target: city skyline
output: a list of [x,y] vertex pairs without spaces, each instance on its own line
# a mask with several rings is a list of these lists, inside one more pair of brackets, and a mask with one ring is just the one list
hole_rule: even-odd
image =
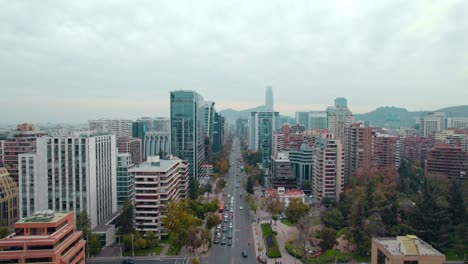
[[271,84],[275,97],[275,110],[290,116],[301,110],[321,110],[330,105],[335,97],[347,97],[352,113],[364,113],[381,106],[396,106],[414,110],[434,110],[445,107],[466,104],[468,89],[462,88],[468,79],[466,64],[468,54],[465,50],[468,35],[463,25],[468,24],[468,18],[462,14],[468,7],[465,1],[421,2],[394,1],[375,3],[369,0],[353,4],[341,1],[316,3],[305,2],[285,3],[213,4],[201,3],[182,5],[161,2],[136,5],[132,3],[99,4],[90,2],[70,3],[57,2],[46,5],[18,1],[0,4],[0,16],[4,22],[0,29],[1,63],[2,94],[0,102],[7,110],[0,117],[3,122],[65,122],[85,122],[90,119],[109,117],[135,118],[141,116],[169,116],[169,91],[182,89],[195,90],[216,103],[217,109],[245,109],[263,104],[265,87]]

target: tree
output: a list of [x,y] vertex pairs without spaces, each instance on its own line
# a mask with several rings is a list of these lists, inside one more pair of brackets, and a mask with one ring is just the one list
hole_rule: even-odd
[[321,218],[322,223],[327,227],[334,228],[332,229],[338,230],[344,227],[344,218],[341,212],[341,211],[336,208],[333,208],[333,209],[325,211],[322,213]]
[[463,192],[463,184],[462,180],[452,179],[449,188],[447,195],[447,199],[449,207],[448,208],[448,212],[453,225],[457,226],[463,223],[467,217],[464,203]]
[[322,250],[326,250],[331,249],[336,245],[339,243],[336,241],[336,237],[337,233],[335,229],[327,227],[325,227],[317,233],[319,239],[320,237],[321,241],[320,240],[319,245]]
[[219,224],[220,222],[218,215],[213,213],[209,213],[207,217],[206,224],[207,228],[210,229],[215,226]]
[[146,249],[147,247],[147,242],[145,238],[138,232],[135,232],[134,235],[134,248],[135,250]]
[[77,215],[76,220],[76,230],[82,231],[85,238],[86,240],[89,235],[90,235],[91,231],[91,221],[86,211],[82,211]]
[[145,237],[147,245],[149,248],[153,248],[158,246],[159,244],[158,238],[156,236],[153,231],[148,231],[145,233]]
[[125,234],[130,234],[134,232],[134,207],[131,200],[127,199],[120,215],[117,222],[118,222],[119,230],[120,235]]
[[171,200],[166,207],[166,217],[163,218],[163,222],[166,229],[173,233],[174,237],[174,245],[179,247],[188,244],[188,230],[194,226],[198,226],[202,223],[200,219],[192,215],[187,200],[178,200],[180,201]]
[[246,188],[247,193],[252,194],[254,194],[254,179],[252,177],[248,177],[247,181]]
[[310,208],[308,205],[304,204],[300,198],[294,198],[290,199],[289,204],[285,211],[285,214],[291,223],[297,223],[297,221],[308,213]]
[[266,202],[266,209],[272,216],[280,214],[283,210],[284,208],[284,204],[281,200],[279,196],[276,194],[269,196]]
[[194,200],[198,198],[200,194],[200,185],[195,177],[190,177],[189,182],[189,198],[192,200]]
[[306,256],[310,242],[311,239],[314,233],[313,226],[313,220],[311,217],[305,216],[301,218],[300,218],[296,226],[299,232],[298,231],[298,236],[297,243],[303,253],[304,256]]
[[4,238],[9,235],[9,231],[8,227],[4,226],[1,226],[0,229],[0,238]]
[[89,255],[92,256],[96,256],[101,252],[102,248],[101,244],[98,239],[98,238],[95,234],[91,233],[90,235],[89,233],[89,240],[88,244],[89,248]]

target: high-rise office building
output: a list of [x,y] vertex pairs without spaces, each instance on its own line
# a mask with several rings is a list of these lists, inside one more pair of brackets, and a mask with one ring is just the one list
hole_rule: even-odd
[[344,142],[346,137],[345,132],[346,127],[349,127],[354,121],[354,117],[350,110],[348,109],[346,99],[342,98],[336,98],[334,107],[327,107],[327,115],[328,129],[330,133],[334,134],[335,138],[339,139],[342,142]]
[[420,134],[426,137],[431,136],[437,132],[441,131],[441,130],[445,129],[445,113],[443,112],[428,112],[427,115],[418,119],[419,129]]
[[327,113],[326,111],[310,111],[308,115],[308,125],[307,129],[309,130],[314,129],[327,129],[328,126]]
[[316,199],[321,200],[326,197],[333,198],[338,201],[340,193],[343,191],[344,183],[344,158],[342,145],[340,139],[335,139],[332,134],[325,134],[320,138],[316,139],[313,150],[312,167],[313,192]]
[[159,155],[162,158],[171,154],[171,146],[170,133],[165,131],[151,131],[146,133],[145,138],[145,144],[144,158],[151,156],[155,156]]
[[19,154],[19,163],[20,173],[19,177],[20,201],[20,217],[25,217],[37,211],[50,209],[56,211],[73,211],[76,215],[82,211],[86,211],[91,219],[91,228],[104,223],[117,210],[116,187],[117,149],[115,135],[95,135],[84,132],[74,136],[60,137],[44,137],[38,138],[36,153]]
[[131,156],[131,161],[133,164],[137,164],[142,162],[143,161],[142,148],[142,143],[141,139],[137,138],[129,137],[124,137],[122,138],[118,138],[117,141],[118,152],[121,153],[129,153]]
[[81,231],[75,231],[75,218],[73,212],[64,212],[42,211],[33,214],[16,222],[14,226],[15,232],[15,236],[9,236],[0,240],[0,260],[4,263],[56,263],[85,264],[86,260],[85,251],[86,242]]
[[468,127],[468,117],[453,117],[451,118],[447,118],[447,128],[460,129],[467,129]]
[[183,159],[188,161],[189,165],[189,175],[192,177],[198,177],[202,170],[202,166],[205,161],[204,156],[205,152],[204,121],[204,102],[203,97],[194,91],[172,91],[170,94],[170,105],[171,141],[171,149],[172,154]]
[[225,130],[226,126],[226,122],[224,117],[220,114],[216,112],[215,111],[215,116],[213,130],[213,146],[212,151],[215,153],[221,152],[223,144],[225,143],[225,139],[226,135],[225,136],[226,131]]
[[5,226],[12,227],[14,223],[18,220],[18,187],[11,177],[7,170],[3,167],[0,162],[0,223]]
[[260,151],[262,154],[262,163],[264,168],[269,168],[270,157],[272,153],[273,133],[280,129],[279,118],[279,112],[252,112],[251,117],[249,122],[250,132],[250,147],[255,151]]
[[295,120],[296,124],[298,124],[302,126],[306,129],[309,127],[309,111],[297,111],[295,114]]
[[297,188],[305,189],[309,190],[313,188],[312,173],[312,167],[313,151],[312,147],[304,143],[298,150],[294,150],[289,152],[289,157],[291,164],[293,174],[296,179],[297,184]]
[[97,120],[88,120],[89,125],[89,129],[97,132],[98,133],[104,133],[115,134],[117,138],[128,137],[132,137],[132,120],[122,119],[101,119]]
[[130,201],[134,202],[134,176],[128,171],[133,165],[130,153],[117,153],[117,162],[116,179],[117,189],[116,193],[117,197],[117,208],[119,209],[123,208],[126,202]]
[[[147,123],[144,121],[135,121],[137,122],[132,122],[132,137],[141,139],[143,143],[145,140],[145,135],[147,131]],[[144,144],[141,146],[144,147]]]
[[7,139],[3,140],[1,144],[2,150],[0,150],[1,155],[0,158],[0,162],[4,164],[4,166],[7,170],[15,182],[18,183],[18,155],[24,153],[28,153],[35,152],[36,148],[36,142],[37,138],[48,134],[46,132],[42,131],[35,130],[34,126],[30,124],[22,124],[17,126],[17,129],[9,132]]
[[273,90],[271,86],[267,86],[266,90],[265,103],[266,111],[274,111],[274,105]]
[[166,117],[142,117],[137,119],[137,122],[142,122],[146,123],[146,130],[149,131],[169,132],[170,132],[170,119]]
[[167,230],[164,228],[162,220],[165,216],[164,212],[169,201],[175,201],[186,198],[188,194],[188,166],[186,162],[176,157],[170,157],[167,159],[161,159],[157,156],[149,156],[146,162],[134,166],[128,170],[135,178],[135,220],[136,230],[143,232],[150,231],[154,232],[159,239],[163,235],[167,234]]

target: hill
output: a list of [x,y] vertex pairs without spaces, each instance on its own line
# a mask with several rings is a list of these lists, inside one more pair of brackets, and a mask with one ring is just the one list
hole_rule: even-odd
[[[416,118],[424,116],[428,111],[417,111],[411,112],[404,108],[392,107],[380,107],[375,110],[368,113],[362,114],[355,114],[355,121],[366,121],[370,122],[372,126],[383,127],[392,126],[390,125],[399,123],[400,126],[405,127],[410,127],[415,126]],[[445,112],[447,117],[468,117],[468,105],[449,107],[431,111]]]

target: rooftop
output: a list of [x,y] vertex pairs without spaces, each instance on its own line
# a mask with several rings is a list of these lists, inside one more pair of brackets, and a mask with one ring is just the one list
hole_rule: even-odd
[[373,238],[374,241],[379,244],[385,248],[393,255],[418,256],[444,256],[444,255],[422,240],[415,236],[411,235],[405,236],[391,237],[377,238]]
[[152,156],[148,157],[146,162],[141,163],[137,164],[129,169],[129,172],[137,172],[135,171],[142,172],[164,172],[168,170],[176,163],[181,160],[179,158],[175,157],[171,157],[167,159],[160,159],[159,156]]
[[39,211],[28,217],[22,219],[16,222],[17,224],[30,223],[55,223],[59,221],[70,213],[71,212],[55,212],[51,210],[47,210],[45,211]]

